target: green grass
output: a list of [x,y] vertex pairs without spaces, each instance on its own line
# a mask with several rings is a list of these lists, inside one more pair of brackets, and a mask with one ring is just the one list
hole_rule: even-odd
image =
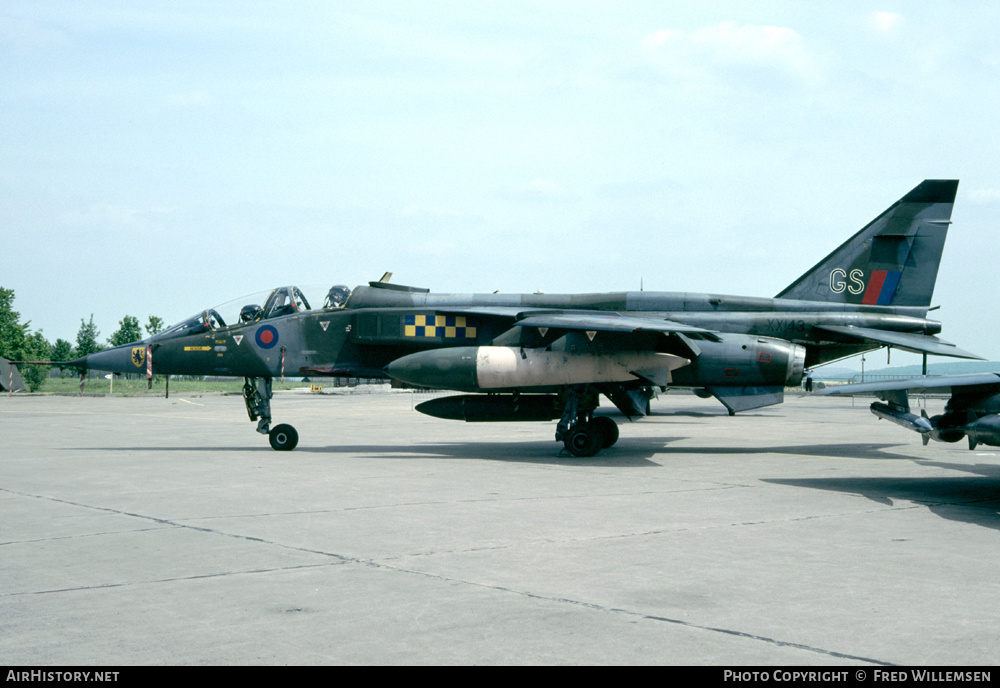
[[[147,382],[145,378],[128,380],[123,377],[115,377],[113,382],[101,376],[87,379],[84,386],[84,394],[105,394],[112,393],[128,396],[149,394],[161,396],[165,394],[165,378],[159,377],[154,382],[151,390],[147,389]],[[169,388],[170,394],[215,393],[242,393],[243,380],[212,381],[171,378]],[[66,378],[47,378],[37,393],[75,394],[79,393],[79,377],[68,377]],[[298,381],[287,381],[283,383],[276,379],[273,383],[273,391],[280,391],[308,387],[311,383]],[[325,387],[333,387],[333,380],[328,380],[315,383]]]

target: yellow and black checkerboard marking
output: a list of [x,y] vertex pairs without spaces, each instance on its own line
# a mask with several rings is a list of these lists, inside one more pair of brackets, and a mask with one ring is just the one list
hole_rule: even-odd
[[404,337],[431,338],[476,338],[476,327],[467,325],[465,316],[425,315],[406,315],[404,323]]

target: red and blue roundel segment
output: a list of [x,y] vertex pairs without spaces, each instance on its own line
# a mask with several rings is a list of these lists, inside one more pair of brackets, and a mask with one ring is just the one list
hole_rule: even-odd
[[277,344],[279,337],[277,329],[270,325],[264,325],[257,330],[255,336],[256,344],[263,349],[271,349]]

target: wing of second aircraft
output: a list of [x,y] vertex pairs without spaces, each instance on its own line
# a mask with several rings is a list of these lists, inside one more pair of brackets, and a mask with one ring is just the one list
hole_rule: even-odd
[[1000,373],[976,373],[970,374],[926,377],[851,384],[829,387],[816,391],[815,395],[836,395],[875,394],[903,391],[919,394],[930,393],[953,393],[970,390],[970,388],[981,387],[987,390],[1000,391]]

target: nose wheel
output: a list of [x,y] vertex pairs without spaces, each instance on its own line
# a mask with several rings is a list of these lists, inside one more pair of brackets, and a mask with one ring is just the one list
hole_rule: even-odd
[[293,426],[286,424],[279,424],[270,430],[268,434],[270,446],[277,451],[290,451],[296,447],[298,440],[297,432]]

